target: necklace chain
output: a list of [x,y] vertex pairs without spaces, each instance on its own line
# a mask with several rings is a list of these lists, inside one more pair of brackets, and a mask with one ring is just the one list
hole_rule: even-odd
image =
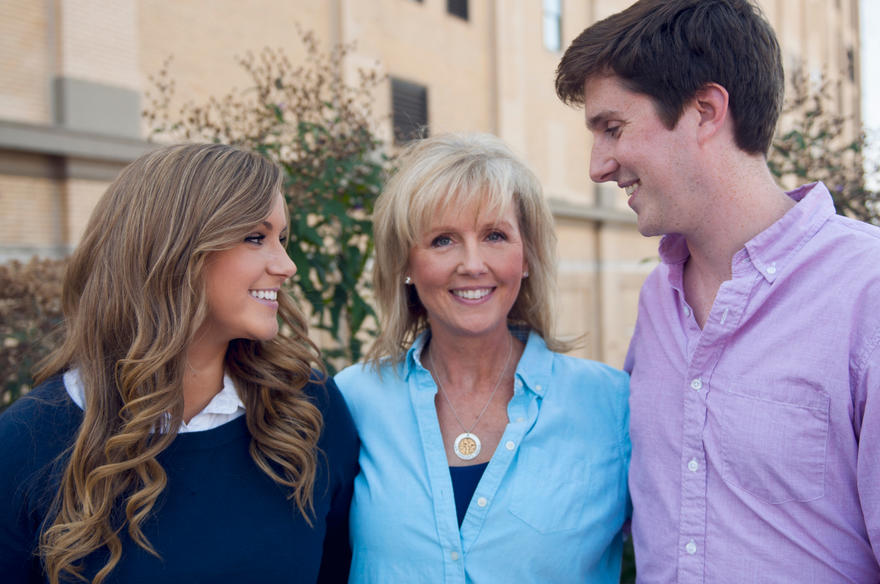
[[[454,451],[460,458],[467,460],[473,458],[479,453],[480,445],[479,439],[472,432],[477,426],[482,417],[486,412],[498,389],[509,365],[513,347],[513,343],[512,338],[509,338],[509,348],[504,367],[501,372],[486,403],[469,429],[465,427],[443,388],[440,379],[440,375],[439,368],[435,368],[433,358],[433,352],[428,353],[429,364],[431,368],[432,376],[436,382],[441,395],[449,407],[456,420],[464,432],[455,440]],[[476,450],[463,455],[459,448],[459,443],[464,439],[471,439],[475,441],[475,446]]]

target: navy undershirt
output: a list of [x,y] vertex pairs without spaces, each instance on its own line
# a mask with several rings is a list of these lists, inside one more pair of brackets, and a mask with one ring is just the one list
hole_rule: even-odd
[[467,466],[449,466],[451,476],[459,527],[461,526],[468,507],[478,484],[489,462]]

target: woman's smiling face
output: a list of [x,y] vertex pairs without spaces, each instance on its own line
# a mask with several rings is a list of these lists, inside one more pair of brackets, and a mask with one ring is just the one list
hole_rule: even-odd
[[462,208],[446,208],[430,223],[419,237],[409,254],[407,275],[411,278],[422,304],[426,310],[433,334],[444,333],[454,336],[477,336],[491,333],[501,327],[506,328],[507,317],[519,293],[522,279],[526,268],[523,245],[517,216],[511,204],[503,213],[489,213],[472,204]]
[[207,259],[205,271],[208,314],[197,337],[212,341],[226,342],[238,338],[257,340],[268,340],[274,337],[278,332],[277,312],[278,308],[277,295],[281,293],[281,284],[296,273],[296,266],[287,254],[285,247],[287,239],[287,218],[282,197],[279,192],[270,214],[239,243],[228,249],[211,253]]

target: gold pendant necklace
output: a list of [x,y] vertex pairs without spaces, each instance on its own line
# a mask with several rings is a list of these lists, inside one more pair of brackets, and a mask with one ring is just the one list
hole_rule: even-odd
[[512,338],[510,338],[509,350],[504,366],[486,403],[470,429],[467,429],[461,421],[445,392],[440,381],[439,369],[435,369],[431,352],[428,356],[430,363],[432,375],[442,396],[449,407],[459,425],[464,431],[456,437],[453,443],[453,450],[457,457],[463,460],[470,460],[478,456],[481,450],[481,442],[478,436],[473,433],[483,415],[487,411],[488,407],[497,391],[509,365],[513,346]]

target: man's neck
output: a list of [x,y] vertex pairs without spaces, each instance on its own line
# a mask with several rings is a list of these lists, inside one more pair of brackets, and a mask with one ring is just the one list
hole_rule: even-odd
[[685,295],[701,327],[707,318],[717,292],[723,282],[731,278],[732,258],[748,241],[780,219],[795,203],[777,186],[762,159],[750,158],[737,167],[717,176],[715,192],[709,194],[713,202],[710,213],[688,233],[683,234],[687,241],[690,257],[685,267],[684,280]]

